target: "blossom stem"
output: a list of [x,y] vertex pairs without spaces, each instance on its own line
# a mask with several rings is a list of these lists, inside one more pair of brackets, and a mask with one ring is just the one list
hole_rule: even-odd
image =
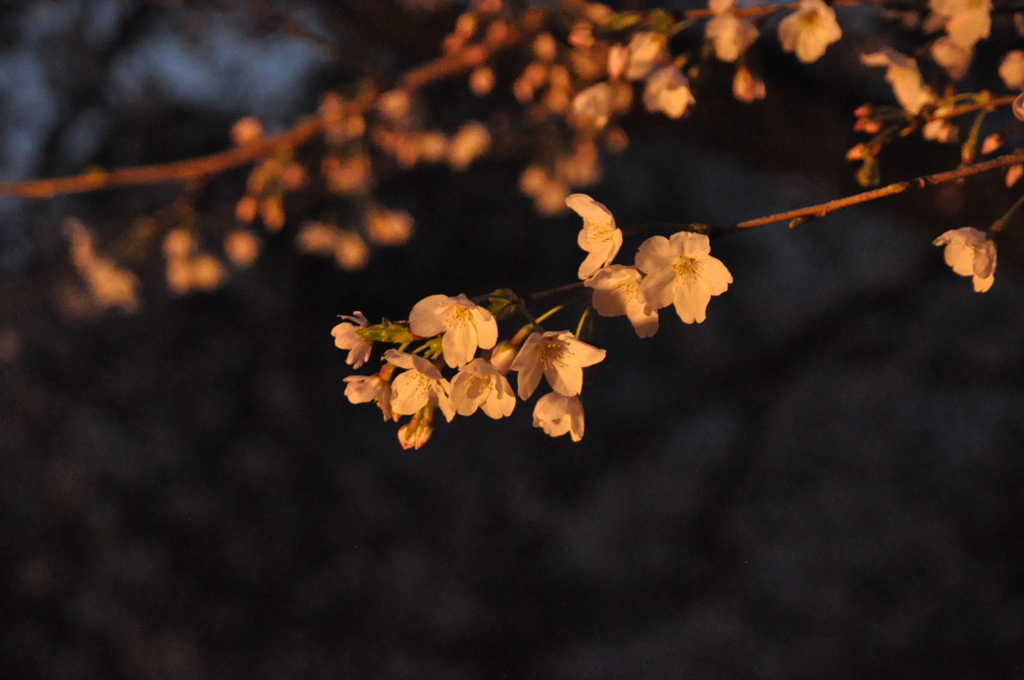
[[1002,232],[1007,222],[1013,215],[1024,203],[1024,195],[1022,195],[1009,209],[1005,214],[994,222],[988,229],[989,232]]
[[593,311],[593,307],[589,305],[584,311],[581,316],[578,323],[575,334],[577,338],[581,338],[585,326],[588,320],[591,316]]
[[549,310],[532,321],[536,327],[542,322],[559,311],[563,309],[565,305],[559,305]]

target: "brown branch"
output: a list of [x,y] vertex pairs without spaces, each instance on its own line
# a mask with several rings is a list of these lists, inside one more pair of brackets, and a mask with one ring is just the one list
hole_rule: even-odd
[[[0,182],[0,196],[14,196],[31,199],[44,199],[56,196],[122,187],[160,184],[172,182],[184,182],[220,173],[246,164],[284,147],[295,147],[304,144],[323,131],[322,123],[317,117],[304,121],[287,131],[257,143],[202,157],[155,165],[127,167],[108,171],[99,170],[68,177],[18,182]],[[401,79],[400,88],[412,91],[451,75],[468,70],[484,61],[493,53],[515,42],[520,35],[511,29],[503,39],[492,44],[471,46],[454,54],[442,57],[410,71]],[[366,110],[373,104],[369,101],[355,104],[355,109]]]
[[1016,164],[1024,163],[1024,154],[1009,154],[987,161],[944,172],[924,176],[820,204],[745,221],[737,224],[736,228],[751,228],[794,219],[823,217],[834,211],[862,203],[912,190],[956,180],[987,171]]
[[260,142],[207,156],[163,164],[122,168],[109,171],[100,170],[69,177],[8,183],[0,183],[0,195],[15,196],[34,199],[51,198],[60,195],[88,192],[119,187],[150,185],[178,181],[188,181],[215,174],[243,165],[283,147],[301,145],[322,131],[320,119],[311,119],[301,123],[290,130]]

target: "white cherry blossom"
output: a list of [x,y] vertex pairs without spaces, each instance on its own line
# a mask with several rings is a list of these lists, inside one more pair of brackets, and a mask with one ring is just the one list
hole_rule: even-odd
[[468,416],[474,414],[478,408],[483,410],[486,415],[493,419],[497,419],[508,416],[514,411],[516,401],[514,393],[507,379],[489,362],[480,357],[466,364],[452,380],[451,403],[459,415]]
[[1018,50],[1010,50],[1004,57],[1001,63],[998,71],[1000,76],[1008,88],[1013,89],[1019,89],[1024,88],[1024,51]]
[[778,26],[778,36],[785,52],[794,52],[801,63],[812,63],[822,56],[829,45],[839,40],[842,36],[842,32],[836,19],[834,10],[820,0],[801,0],[799,8],[780,22]]
[[449,367],[456,368],[464,365],[472,359],[477,347],[489,350],[497,341],[498,331],[496,322],[492,314],[486,309],[477,305],[462,294],[452,297],[441,294],[429,296],[418,302],[412,309],[409,319],[411,332],[417,336],[430,337],[443,333],[442,348],[445,361]]
[[666,53],[667,37],[661,34],[650,32],[638,32],[633,35],[628,46],[628,61],[624,70],[624,77],[628,80],[638,80],[644,78],[666,59]]
[[580,399],[575,396],[565,396],[556,392],[552,392],[540,397],[535,406],[533,416],[533,426],[542,428],[545,434],[556,437],[569,433],[572,441],[576,442],[580,441],[584,433],[584,413]]
[[965,49],[972,49],[978,41],[989,36],[991,27],[991,19],[990,14],[992,7],[991,0],[930,0],[929,7],[935,14],[938,19],[944,21],[944,27],[950,39]]
[[713,42],[716,55],[719,60],[730,63],[735,62],[757,39],[759,35],[758,29],[749,21],[736,16],[731,11],[733,2],[723,2],[712,0],[708,7],[716,14],[708,22],[705,29],[705,38]]
[[584,89],[575,96],[572,103],[572,108],[575,119],[584,125],[598,129],[602,129],[607,125],[613,108],[615,92],[613,88],[609,83],[601,82]]
[[974,292],[987,292],[993,284],[997,261],[997,254],[994,242],[983,232],[972,227],[965,227],[944,232],[932,242],[937,246],[945,246],[944,255],[945,262],[958,275],[972,278]]
[[528,399],[538,386],[542,373],[555,391],[566,396],[574,396],[580,393],[583,383],[583,368],[600,362],[606,357],[606,351],[592,346],[579,340],[569,331],[534,332],[527,339],[510,367],[518,373],[518,393],[521,399]]
[[648,78],[643,96],[644,105],[647,110],[652,112],[661,111],[669,118],[677,119],[683,116],[690,105],[695,103],[695,99],[689,86],[689,81],[677,66],[672,65],[661,68]]
[[672,304],[681,320],[686,323],[703,322],[706,317],[706,309],[712,296],[724,293],[733,279],[730,273],[723,263],[710,255],[710,242],[706,235],[683,231],[666,238],[662,236],[651,237],[641,245],[636,256],[636,267],[646,275],[639,285],[638,293],[645,302],[648,310],[656,310]]
[[888,48],[883,51],[861,55],[861,64],[874,67],[887,67],[885,78],[892,87],[898,103],[909,113],[916,116],[926,104],[933,103],[936,99],[931,89],[924,85],[922,77],[915,60],[894,50]]
[[586,279],[611,262],[617,254],[623,242],[623,236],[621,230],[617,228],[614,218],[606,207],[585,194],[572,194],[565,199],[566,205],[580,216],[585,223],[579,233],[577,241],[580,248],[589,253],[579,268],[578,275],[580,279]]
[[651,337],[658,329],[658,312],[654,310],[647,310],[644,300],[637,294],[642,275],[636,268],[620,265],[611,265],[602,269],[584,283],[586,287],[593,289],[592,304],[600,316],[611,317],[626,315],[639,337]]
[[335,344],[338,349],[349,350],[345,363],[358,370],[369,358],[372,350],[372,341],[360,336],[356,331],[367,326],[369,321],[358,310],[351,316],[340,316],[348,321],[337,324],[330,332],[335,339]]
[[455,412],[450,400],[451,385],[430,362],[422,357],[392,349],[384,353],[383,358],[393,365],[406,370],[394,378],[391,388],[391,409],[395,415],[413,415],[428,404],[440,408],[449,422],[454,418]]
[[395,419],[391,406],[391,383],[378,375],[365,376],[361,375],[354,375],[345,377],[343,382],[347,383],[344,393],[350,402],[354,404],[374,402],[381,408],[385,421]]

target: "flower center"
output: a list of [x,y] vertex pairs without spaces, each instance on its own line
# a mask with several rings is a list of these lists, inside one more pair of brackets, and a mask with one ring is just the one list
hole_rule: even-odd
[[562,359],[566,352],[565,346],[560,343],[552,341],[543,341],[540,356],[540,361],[544,369],[550,368],[556,365],[564,364]]
[[677,272],[678,277],[685,280],[693,281],[699,278],[702,267],[701,262],[695,258],[680,256],[676,261],[674,267]]

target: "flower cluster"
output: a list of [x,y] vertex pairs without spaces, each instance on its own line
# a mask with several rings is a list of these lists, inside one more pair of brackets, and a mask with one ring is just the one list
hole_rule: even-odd
[[[560,305],[536,320],[525,310],[524,301],[506,288],[489,295],[489,309],[464,296],[431,295],[414,304],[407,322],[370,325],[360,312],[347,316],[332,331],[337,348],[348,351],[347,363],[357,369],[369,361],[376,340],[400,345],[383,353],[384,365],[376,375],[349,376],[345,393],[352,403],[376,402],[387,421],[412,416],[399,430],[399,442],[406,448],[423,446],[432,435],[434,411],[439,409],[447,421],[481,411],[494,420],[512,415],[518,399],[529,400],[544,380],[552,390],[537,401],[533,411],[533,424],[552,436],[568,435],[577,442],[584,434],[584,414],[580,395],[584,382],[584,369],[605,360],[606,352],[587,343],[568,330],[546,331],[540,325],[541,319],[562,309]],[[684,323],[704,322],[710,298],[725,292],[733,278],[722,262],[711,256],[708,236],[687,231],[647,239],[636,254],[635,267],[612,264],[623,243],[623,235],[609,209],[585,194],[573,194],[566,199],[567,205],[584,219],[577,243],[587,254],[577,273],[590,294],[590,305],[601,317],[627,316],[640,337],[649,337],[658,330],[658,310],[672,304]],[[500,343],[498,319],[520,312],[531,322]],[[515,392],[506,376],[513,371],[517,375]],[[442,374],[445,368],[457,371],[449,380]]]
[[593,290],[592,305],[599,315],[607,317],[626,315],[640,337],[649,337],[658,330],[658,309],[672,305],[684,323],[702,323],[706,318],[706,310],[712,296],[723,294],[733,280],[731,274],[721,261],[710,255],[710,240],[706,235],[688,231],[677,232],[669,237],[654,236],[643,242],[636,254],[633,267],[611,264],[622,245],[622,231],[616,227],[613,216],[605,206],[582,194],[573,194],[566,202],[585,222],[578,239],[580,247],[589,253],[578,273],[585,286]]
[[[408,323],[368,326],[365,318],[358,312],[333,328],[336,346],[349,351],[347,363],[358,369],[369,359],[374,341],[398,343],[400,348],[383,352],[384,365],[376,375],[348,376],[345,394],[352,403],[376,402],[387,420],[397,420],[404,415],[412,418],[399,429],[398,440],[404,448],[420,448],[431,438],[435,409],[439,409],[449,423],[457,416],[470,416],[479,410],[494,420],[513,414],[517,396],[524,401],[534,394],[543,376],[554,392],[539,399],[534,410],[534,424],[553,437],[568,433],[575,442],[583,436],[583,410],[579,397],[583,384],[583,369],[603,360],[606,352],[581,341],[568,331],[545,332],[534,323],[523,327],[514,336],[498,344],[499,330],[494,313],[464,296],[431,295],[417,303],[410,313]],[[517,375],[518,389],[514,392],[506,376],[513,370]],[[498,297],[493,308],[498,312],[509,299]],[[441,373],[445,368],[457,370],[450,380]],[[405,351],[413,342],[422,342],[415,350]]]

